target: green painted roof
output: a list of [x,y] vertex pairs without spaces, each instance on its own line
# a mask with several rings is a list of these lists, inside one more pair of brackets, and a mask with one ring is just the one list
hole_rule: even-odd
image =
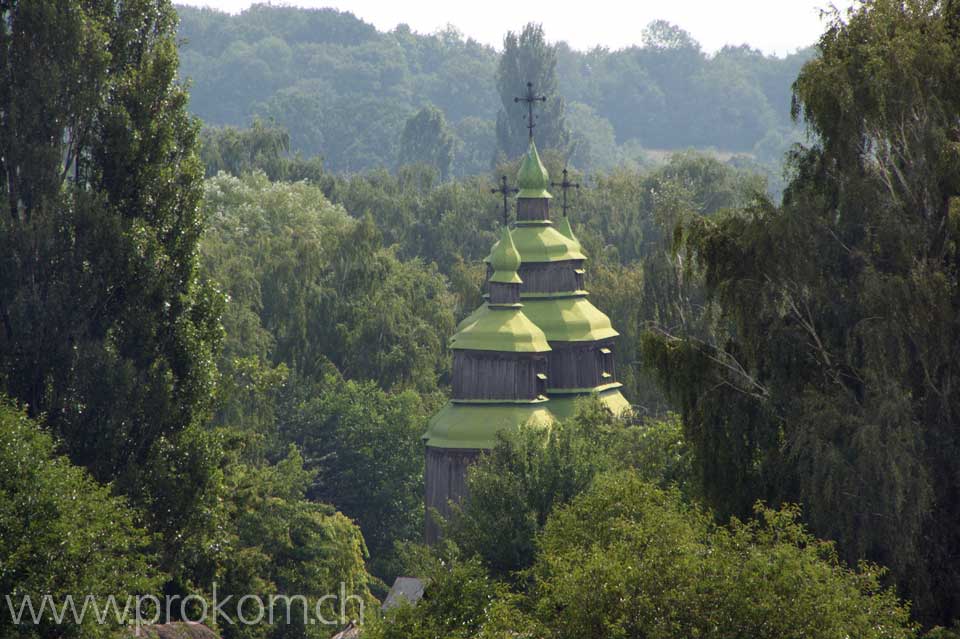
[[[563,297],[523,299],[523,313],[526,320],[536,325],[545,334],[547,342],[592,341],[614,338],[620,334],[613,328],[608,317],[598,309],[583,295],[572,295]],[[477,309],[459,325],[463,332],[475,325],[485,323],[489,316],[495,316],[505,311],[491,310],[487,303]],[[461,346],[459,341],[453,344],[453,348],[472,348],[465,346]],[[506,350],[499,348],[487,350]]]
[[459,322],[456,328],[457,332],[462,331],[466,327],[476,321],[480,315],[488,311],[486,303],[485,303],[473,310],[466,318],[465,318]]
[[424,439],[428,446],[443,448],[467,448],[490,449],[496,444],[496,434],[501,431],[514,431],[525,425],[548,428],[557,421],[549,407],[550,401],[538,401],[524,404],[469,404],[448,402],[430,421]]
[[578,295],[569,297],[524,299],[524,314],[546,334],[548,341],[594,341],[616,337],[619,333],[614,330],[608,317],[591,303],[587,297]]
[[[557,395],[551,394],[549,404],[551,410],[558,419],[569,419],[575,414],[577,402],[590,393],[584,394],[573,394]],[[618,386],[595,392],[601,401],[614,415],[619,416],[631,409],[630,404],[621,393]]]
[[512,307],[499,307],[491,310],[486,303],[482,308],[488,309],[484,314],[476,312],[462,322],[457,333],[450,340],[451,348],[461,350],[483,350],[505,352],[545,352],[551,350],[543,331],[524,314],[519,305]]
[[523,283],[517,272],[521,263],[521,259],[512,239],[508,228],[505,224],[502,231],[501,238],[495,245],[490,255],[490,261],[494,271],[489,281],[499,283],[518,284]]
[[[512,241],[522,263],[536,263],[587,259],[581,250],[579,243],[568,238],[549,223],[528,224],[521,222],[510,232]],[[492,264],[494,256],[498,250],[501,242],[499,240],[494,246],[490,254],[484,261]]]
[[527,152],[520,166],[517,179],[520,190],[517,196],[519,198],[553,198],[547,189],[549,185],[549,174],[541,161],[534,141],[531,139]]

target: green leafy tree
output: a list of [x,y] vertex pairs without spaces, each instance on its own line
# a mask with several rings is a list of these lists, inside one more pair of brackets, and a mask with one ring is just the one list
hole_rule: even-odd
[[281,410],[279,429],[284,441],[293,442],[303,451],[308,469],[315,473],[307,494],[311,499],[332,504],[359,524],[371,554],[371,570],[387,577],[395,567],[394,546],[396,542],[421,539],[423,529],[423,465],[422,438],[429,415],[437,403],[426,401],[414,392],[386,393],[374,383],[347,381],[332,375],[317,383],[301,382],[291,390]]
[[[204,226],[199,207],[203,172],[194,151],[197,127],[186,111],[187,93],[177,84],[176,15],[170,3],[85,3],[66,5],[45,2],[6,2],[0,6],[0,182],[5,212],[0,222],[0,385],[33,416],[42,415],[73,463],[87,467],[98,481],[111,481],[139,507],[161,497],[148,467],[152,461],[207,419],[216,375],[214,359],[221,337],[219,295],[198,277],[197,245]],[[183,509],[151,511],[151,529],[181,529],[202,497],[203,484],[174,486]],[[162,539],[161,567],[174,568],[165,561],[176,534]]]
[[539,542],[539,558],[532,570],[534,581],[530,596],[539,635],[559,637],[688,636],[719,637],[913,637],[916,633],[909,620],[909,612],[892,590],[880,588],[881,569],[864,563],[855,572],[843,567],[830,543],[813,539],[796,520],[799,514],[793,509],[774,511],[758,506],[758,518],[745,524],[734,519],[728,527],[715,527],[709,515],[683,502],[676,492],[659,490],[628,473],[605,475],[586,493],[552,515]]
[[261,120],[255,119],[249,129],[243,130],[232,127],[204,130],[201,137],[201,160],[205,164],[207,176],[215,175],[222,170],[238,176],[255,168],[269,165],[274,172],[283,154],[288,153],[290,145],[289,134],[279,127],[265,125]]
[[378,230],[370,219],[356,220],[328,201],[317,185],[272,183],[262,174],[252,174],[240,179],[223,175],[208,181],[205,207],[211,212],[211,231],[204,243],[204,255],[212,276],[221,281],[236,303],[229,306],[224,321],[231,336],[225,347],[230,358],[258,355],[272,366],[283,364],[303,376],[320,380],[331,364],[347,378],[375,380],[385,388],[414,387],[427,392],[436,389],[438,378],[448,369],[444,340],[453,330],[453,301],[437,268],[416,261],[399,261],[392,250],[384,247]]
[[420,163],[433,167],[438,171],[442,179],[446,180],[449,175],[455,149],[455,138],[448,127],[442,111],[431,105],[423,108],[407,120],[400,143],[399,165]]
[[297,181],[306,179],[316,182],[322,177],[322,160],[318,155],[306,160],[299,155],[290,157],[290,137],[286,130],[275,125],[267,125],[256,117],[248,129],[240,129],[230,126],[203,129],[200,138],[200,158],[204,165],[207,177],[212,177],[222,170],[237,176],[257,170],[265,172],[271,180]]
[[619,150],[616,141],[614,129],[610,122],[597,114],[593,108],[581,103],[574,102],[568,105],[567,113],[569,117],[571,133],[570,137],[571,161],[577,167],[597,172],[611,170],[620,163]]
[[[50,637],[114,637],[119,621],[109,613],[105,624],[97,624],[92,609],[88,609],[82,624],[76,623],[64,599],[68,595],[74,597],[78,614],[87,595],[93,595],[102,611],[108,596],[116,596],[122,608],[126,596],[157,592],[163,577],[155,569],[147,532],[137,525],[138,516],[125,499],[112,495],[110,489],[97,483],[87,472],[56,453],[55,440],[9,400],[0,397],[0,571],[0,589],[7,597],[0,620],[0,637],[35,639]],[[61,623],[54,618],[62,608],[64,617]],[[38,623],[33,623],[33,613],[42,616]],[[52,599],[48,604],[41,601],[46,595]],[[19,624],[14,621],[13,614],[20,614]],[[32,608],[23,606],[28,597]]]
[[634,468],[647,480],[665,486],[678,486],[685,490],[690,489],[689,458],[677,420],[630,422],[615,418],[597,400],[584,400],[573,419],[545,432],[541,429],[523,429],[517,434],[502,438],[493,449],[469,470],[467,480],[470,498],[456,510],[444,533],[466,557],[479,557],[490,572],[500,578],[515,578],[518,571],[528,568],[536,559],[536,540],[551,513],[588,489],[597,475],[616,469]]
[[510,440],[502,439],[493,450],[469,470],[467,482],[470,498],[454,515],[448,535],[467,556],[479,556],[492,573],[504,576],[527,567],[534,559],[535,538],[554,506],[568,501],[585,489],[596,474],[608,460],[595,454],[596,448],[579,432],[577,424],[573,423],[545,434],[537,429],[525,429]]
[[757,504],[756,517],[746,522],[734,519],[720,527],[709,513],[683,499],[677,490],[665,490],[641,479],[635,470],[600,474],[584,492],[553,509],[536,541],[534,562],[512,589],[492,581],[477,558],[465,561],[449,546],[434,550],[433,561],[417,558],[418,573],[428,578],[423,599],[414,607],[401,605],[373,624],[370,631],[373,637],[473,637],[505,639],[514,636],[573,638],[580,637],[770,637],[875,637],[908,639],[917,635],[906,604],[898,599],[893,589],[881,586],[883,568],[864,562],[855,571],[842,564],[832,543],[817,540],[798,522],[799,509],[789,506],[777,511]]
[[677,406],[682,407],[685,434],[695,453],[695,467],[710,503],[722,513],[747,513],[756,498],[803,502],[805,517],[817,535],[837,540],[840,556],[852,563],[865,557],[884,563],[925,624],[949,624],[960,615],[960,566],[949,549],[958,545],[957,429],[955,425],[960,399],[954,389],[960,336],[957,330],[957,197],[960,193],[960,158],[955,115],[960,109],[955,80],[960,58],[957,35],[960,8],[954,3],[882,1],[863,4],[844,20],[836,15],[819,43],[819,56],[805,66],[795,85],[795,114],[808,125],[815,144],[793,154],[793,177],[780,208],[761,201],[741,214],[694,220],[685,227],[690,255],[700,263],[712,299],[718,302],[731,334],[722,340],[648,338],[644,351]]
[[519,157],[527,148],[527,104],[522,102],[516,103],[514,97],[525,95],[527,83],[531,82],[535,94],[545,96],[547,102],[534,105],[537,117],[535,135],[541,149],[555,148],[565,152],[570,138],[564,116],[564,101],[559,92],[556,69],[557,65],[556,47],[547,43],[542,26],[531,23],[526,25],[520,33],[508,32],[504,39],[504,49],[496,71],[496,85],[501,99],[501,108],[497,116],[497,151],[509,159]]
[[[258,593],[303,596],[307,603],[291,602],[288,624],[286,606],[278,605],[275,611],[277,622],[243,625],[231,614],[232,623],[221,623],[221,629],[227,639],[252,639],[297,636],[313,638],[327,637],[339,628],[322,624],[314,617],[318,611],[328,621],[341,620],[340,600],[320,599],[328,595],[340,596],[341,583],[346,594],[359,597],[344,603],[347,619],[360,618],[360,605],[371,607],[376,604],[367,587],[371,580],[364,567],[367,551],[362,534],[356,524],[332,507],[304,499],[316,473],[304,468],[301,454],[292,446],[285,457],[274,465],[248,464],[237,458],[228,465],[222,489],[227,506],[224,514],[225,532],[216,565],[219,596],[233,596],[235,602],[248,593]],[[255,617],[256,608],[243,611],[247,617]]]
[[488,171],[496,151],[496,120],[477,117],[466,117],[455,124],[455,132],[458,139],[453,172],[459,176],[464,176],[484,174]]
[[437,637],[448,637],[452,639],[470,639],[483,630],[491,606],[497,606],[497,598],[505,591],[490,578],[478,561],[455,562],[447,565],[435,561],[429,563],[424,577],[429,584],[422,600],[414,607],[409,604],[402,604],[386,613],[382,619],[376,619],[364,630],[374,639],[429,639]]
[[428,416],[436,406],[437,387],[448,365],[443,338],[452,331],[454,302],[438,272],[419,261],[403,262],[389,249],[384,249],[371,221],[351,219],[341,207],[330,203],[316,184],[271,182],[260,172],[239,178],[223,175],[208,180],[206,201],[212,224],[203,244],[204,263],[230,297],[223,319],[228,334],[220,364],[224,379],[220,389],[216,423],[244,433],[244,462],[253,465],[280,462],[293,442],[303,453],[307,470],[313,473],[306,495],[312,500],[331,504],[359,522],[371,552],[370,569],[389,578],[395,541],[419,537],[422,526],[422,438]]

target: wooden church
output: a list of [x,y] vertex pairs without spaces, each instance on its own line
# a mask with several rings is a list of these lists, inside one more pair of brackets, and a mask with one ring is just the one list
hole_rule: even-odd
[[460,324],[450,343],[453,354],[452,398],[430,421],[426,435],[425,503],[427,510],[426,541],[435,542],[438,532],[429,513],[433,508],[445,517],[450,515],[449,502],[458,502],[466,496],[466,469],[481,453],[495,446],[497,433],[527,425],[544,428],[573,415],[577,398],[595,394],[616,415],[630,408],[617,383],[613,339],[618,335],[607,316],[590,303],[584,282],[585,256],[565,214],[554,225],[550,213],[549,177],[532,138],[517,176],[516,223],[503,228],[502,235],[485,260],[488,266],[488,292],[485,302]]

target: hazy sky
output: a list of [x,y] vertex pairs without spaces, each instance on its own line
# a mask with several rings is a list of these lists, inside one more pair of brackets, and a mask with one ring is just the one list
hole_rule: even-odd
[[[516,30],[531,21],[542,23],[549,41],[564,40],[580,50],[600,44],[614,49],[640,43],[643,27],[652,20],[665,19],[687,30],[710,53],[727,44],[749,44],[766,52],[782,55],[815,42],[823,29],[819,11],[831,6],[831,0],[592,0],[576,3],[576,10],[570,4],[555,0],[295,0],[272,3],[311,7],[333,7],[351,12],[382,30],[392,30],[398,23],[406,23],[415,31],[428,34],[450,23],[475,40],[500,47],[506,30]],[[251,0],[175,0],[197,6],[208,6],[236,13],[251,5]],[[845,11],[855,0],[832,0],[833,4]]]

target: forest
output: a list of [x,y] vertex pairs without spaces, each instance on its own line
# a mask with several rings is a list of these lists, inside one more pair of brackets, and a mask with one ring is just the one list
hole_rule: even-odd
[[[533,23],[505,33],[502,50],[480,45],[451,28],[426,36],[401,26],[386,34],[345,12],[257,5],[235,16],[155,0],[0,0],[0,639],[115,638],[137,636],[127,619],[66,621],[53,607],[21,615],[26,599],[150,596],[179,598],[172,621],[198,620],[212,596],[293,595],[340,623],[248,623],[202,617],[224,639],[328,638],[356,617],[369,639],[452,639],[683,637],[953,639],[960,634],[960,5],[956,0],[866,0],[832,17],[816,45],[781,59],[732,45],[708,56],[682,28],[660,21],[638,29],[639,48],[575,51]],[[569,195],[569,219],[584,250],[589,297],[617,326],[618,379],[633,411],[618,419],[591,400],[549,431],[525,428],[504,435],[467,473],[470,498],[443,521],[424,509],[424,431],[451,394],[451,334],[484,299],[487,254],[504,229],[503,199],[491,190],[503,174],[513,181],[527,146],[526,106],[513,101],[529,80],[545,96],[534,131],[548,175],[580,183]],[[424,599],[381,611],[379,604],[398,575],[424,579]],[[427,516],[443,529],[440,543],[423,543]],[[341,590],[354,596],[345,610],[325,597]]]
[[[497,157],[514,158],[524,150],[516,119],[512,96],[520,93],[528,80],[555,97],[540,130],[582,170],[593,171],[644,164],[673,150],[707,149],[763,168],[778,179],[782,155],[803,132],[790,118],[791,82],[814,51],[810,47],[779,59],[746,46],[728,46],[711,56],[682,28],[659,20],[637,34],[644,45],[613,51],[601,47],[579,52],[562,42],[551,45],[554,67],[530,78],[496,75],[499,52],[464,36],[452,26],[431,35],[418,34],[402,24],[387,34],[345,12],[256,5],[237,15],[179,5],[180,77],[191,82],[190,111],[211,127],[246,126],[256,119],[272,122],[289,132],[289,149],[306,157],[321,156],[325,167],[334,172],[358,172],[378,168],[394,169],[408,159],[403,147],[404,125],[426,109],[438,111],[452,148],[438,164],[441,173],[462,176],[485,174]],[[531,51],[547,42],[519,29],[505,47]],[[556,126],[559,140],[546,130]]]

